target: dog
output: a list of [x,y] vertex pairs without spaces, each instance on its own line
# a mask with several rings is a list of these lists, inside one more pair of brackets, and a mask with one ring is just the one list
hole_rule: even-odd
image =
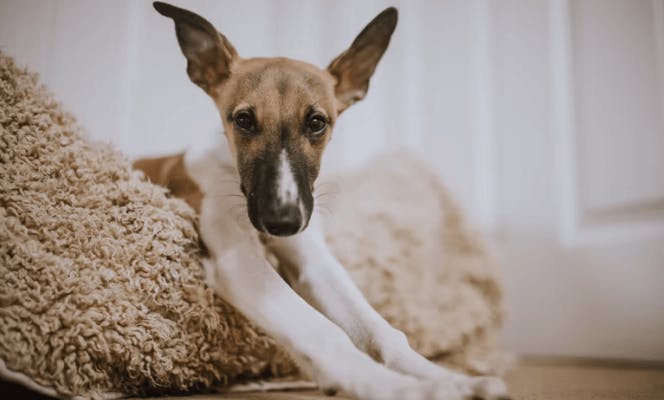
[[[314,211],[313,187],[319,173],[321,158],[338,116],[351,105],[365,97],[371,76],[387,48],[398,19],[397,9],[390,7],[383,11],[366,26],[348,48],[323,69],[304,62],[285,58],[241,58],[229,40],[204,18],[192,12],[157,1],[153,6],[159,13],[173,20],[179,46],[186,59],[188,77],[212,98],[220,113],[225,137],[178,155],[136,161],[135,167],[143,171],[149,179],[170,189],[173,194],[186,200],[200,214],[199,232],[207,252],[204,263],[208,285],[285,348],[302,371],[314,380],[327,395],[340,390],[357,399],[507,399],[506,389],[502,380],[492,377],[470,377],[434,364],[411,349],[404,334],[389,325],[368,303],[325,243],[320,215]],[[239,219],[229,211],[239,197],[247,207]],[[278,272],[266,258],[266,248],[280,260]]]

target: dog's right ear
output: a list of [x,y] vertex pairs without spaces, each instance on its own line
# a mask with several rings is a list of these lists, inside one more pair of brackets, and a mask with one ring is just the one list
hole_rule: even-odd
[[192,12],[161,2],[154,2],[153,6],[161,14],[174,20],[177,38],[182,51],[187,60],[187,71],[191,80],[209,94],[227,79],[230,74],[232,64],[238,53],[227,38],[216,30],[213,25],[202,17]]

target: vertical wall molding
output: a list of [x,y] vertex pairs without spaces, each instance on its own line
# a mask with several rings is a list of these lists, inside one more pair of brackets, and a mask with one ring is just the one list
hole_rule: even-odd
[[494,70],[492,33],[493,25],[493,11],[491,0],[479,0],[474,3],[474,13],[476,17],[477,40],[474,58],[476,69],[475,93],[477,100],[477,114],[475,157],[475,179],[478,222],[482,228],[488,231],[494,231],[496,227],[495,206],[496,197],[495,192],[494,144],[495,136],[494,126],[493,91],[493,68]]
[[653,34],[655,39],[657,60],[657,66],[659,89],[659,97],[662,120],[662,124],[664,127],[664,0],[652,0],[653,16]]
[[558,230],[561,241],[568,245],[573,241],[577,231],[578,211],[578,202],[577,183],[575,177],[576,166],[575,141],[575,104],[573,74],[571,18],[570,4],[569,0],[549,0],[550,26],[551,74],[552,112],[552,131],[554,135],[554,166],[557,178],[556,187],[558,198]]

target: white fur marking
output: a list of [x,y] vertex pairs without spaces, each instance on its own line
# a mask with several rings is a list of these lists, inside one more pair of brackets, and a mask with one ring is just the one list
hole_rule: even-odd
[[282,150],[279,157],[279,162],[278,171],[279,177],[277,183],[277,198],[281,204],[296,203],[298,196],[298,189],[293,174],[290,163],[288,159],[286,151]]
[[305,219],[306,213],[304,204],[302,200],[298,200],[298,207],[301,217],[301,224],[299,229],[298,232],[302,232],[305,228],[307,225],[307,221],[305,221]]

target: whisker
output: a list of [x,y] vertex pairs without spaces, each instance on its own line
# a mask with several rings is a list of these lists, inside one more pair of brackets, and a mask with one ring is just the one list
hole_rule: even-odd
[[[332,212],[330,208],[323,204],[316,204],[314,208],[314,212],[318,212],[320,215],[324,215],[331,216],[332,214]],[[325,214],[322,213],[322,211],[325,211]]]
[[332,188],[318,189],[318,188],[314,190],[314,192],[319,193],[340,193],[340,190],[337,188]]
[[320,209],[314,209],[313,212],[314,213],[324,218],[330,218],[332,217],[332,213],[328,210]]
[[335,193],[340,193],[340,187],[337,185],[332,186],[330,185],[320,185],[322,186],[318,186],[314,187],[314,192],[318,192]]
[[240,193],[231,192],[227,193],[213,193],[206,195],[212,198],[218,199],[223,198],[236,198],[245,199],[245,196]]
[[328,194],[323,194],[319,195],[316,195],[314,198],[315,202],[320,202],[323,204],[325,204],[327,202],[333,202],[336,197],[336,196]]
[[314,196],[315,199],[318,199],[328,197],[332,197],[337,195],[339,193],[322,192],[324,193],[316,193]]
[[319,181],[321,182],[316,182],[314,185],[314,187],[333,186],[339,186],[338,182],[334,181]]
[[328,206],[329,204],[329,198],[316,198],[315,200],[315,204],[318,205]]

